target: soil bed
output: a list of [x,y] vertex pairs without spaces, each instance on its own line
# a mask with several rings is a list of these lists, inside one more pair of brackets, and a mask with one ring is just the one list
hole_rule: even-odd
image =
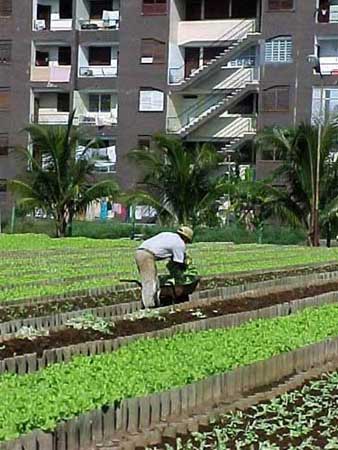
[[[73,311],[77,311],[128,302],[135,300],[140,300],[140,289],[126,289],[108,294],[93,296],[76,296],[65,299],[61,298],[56,298],[52,300],[43,299],[39,300],[20,302],[0,305],[0,323],[18,319],[32,318],[46,316],[53,314],[64,313]],[[239,285],[246,283],[253,283],[286,277],[316,273],[334,272],[338,270],[338,264],[333,262],[331,264],[296,267],[271,271],[242,272],[234,274],[216,275],[212,277],[202,277],[199,285],[198,290],[212,289],[218,287],[232,286]]]
[[44,350],[58,348],[96,340],[113,339],[118,337],[129,336],[167,328],[179,324],[201,320],[206,318],[215,317],[247,311],[251,311],[274,305],[338,290],[338,281],[300,288],[287,289],[260,295],[249,293],[240,298],[216,301],[211,304],[183,310],[177,309],[173,311],[163,313],[159,316],[136,319],[129,319],[117,321],[107,334],[92,330],[66,328],[51,332],[46,336],[37,337],[33,339],[17,338],[4,341],[0,346],[0,359],[31,353],[37,353],[40,357]]
[[136,290],[125,290],[99,296],[92,296],[74,297],[66,299],[58,299],[40,302],[32,302],[29,304],[19,304],[4,305],[0,307],[0,322],[6,322],[11,320],[32,318],[46,316],[53,314],[66,313],[68,312],[113,305],[115,304],[126,303],[131,301],[140,299],[140,291]]
[[[161,444],[156,446],[157,449],[178,449],[178,443],[181,450],[198,450],[204,441],[204,448],[221,448],[233,449],[240,448],[244,450],[275,449],[283,450],[301,448],[319,450],[326,448],[331,449],[338,449],[337,407],[338,395],[337,383],[338,373],[334,372],[306,382],[300,388],[290,391],[282,396],[278,396],[272,401],[263,401],[240,412],[227,413],[215,422],[205,426],[200,426],[198,433],[181,434],[174,438],[164,437]],[[141,450],[145,447],[137,447],[136,450]],[[147,449],[154,448],[148,445]]]

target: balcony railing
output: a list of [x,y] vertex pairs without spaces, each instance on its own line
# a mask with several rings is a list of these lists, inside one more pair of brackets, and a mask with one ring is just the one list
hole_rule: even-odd
[[71,18],[67,19],[54,19],[49,22],[51,23],[47,23],[47,21],[43,19],[36,19],[34,22],[34,27],[33,27],[35,31],[46,31],[44,30],[56,31],[71,30],[73,26],[73,20],[74,19]]
[[144,15],[165,15],[167,12],[167,4],[165,3],[160,3],[148,4],[144,3],[143,5],[143,9],[142,11]]
[[117,65],[115,66],[81,66],[79,72],[79,76],[82,77],[92,77],[101,78],[116,77],[117,75]]
[[113,112],[109,113],[96,113],[88,112],[86,113],[78,116],[78,123],[81,125],[107,126],[113,126],[117,124],[117,117],[116,113]]
[[106,18],[98,19],[78,19],[78,28],[85,30],[115,30],[119,29],[120,22],[119,11],[110,11],[106,12],[109,13]]
[[86,159],[91,160],[94,164],[94,168],[95,172],[100,173],[111,173],[116,172],[116,149],[115,145],[107,147],[99,148],[88,148],[85,153],[83,153],[85,148],[86,147],[80,146],[79,147],[76,155],[77,159]]
[[41,124],[53,124],[60,125],[67,124],[69,119],[69,112],[57,112],[46,111],[40,110],[38,113],[38,123]]
[[31,81],[36,82],[45,82],[62,83],[66,83],[70,81],[71,70],[71,66],[43,66],[39,67],[33,66],[31,69]]
[[321,57],[320,59],[320,63],[321,73],[325,75],[338,75],[338,57],[333,56],[331,57]]

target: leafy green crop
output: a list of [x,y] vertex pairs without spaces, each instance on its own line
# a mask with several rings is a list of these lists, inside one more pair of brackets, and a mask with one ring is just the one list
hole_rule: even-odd
[[181,386],[214,374],[227,371],[241,365],[245,365],[334,336],[338,336],[338,305],[329,305],[318,309],[310,308],[292,316],[267,320],[253,321],[237,328],[179,334],[171,338],[141,340],[110,354],[104,354],[93,357],[78,357],[68,364],[54,365],[36,373],[23,376],[8,374],[0,377],[0,440],[9,440],[36,428],[52,430],[60,420],[67,420],[79,414],[126,398],[145,395]]
[[230,412],[220,418],[210,431],[192,433],[191,437],[184,444],[179,437],[174,447],[167,445],[166,450],[204,450],[216,448],[220,450],[246,449],[250,448],[262,450],[334,450],[338,449],[337,429],[338,399],[337,385],[338,381],[338,372],[325,375],[320,379],[309,382],[299,389],[288,392],[268,402],[263,402],[244,411],[238,411]]
[[[115,240],[103,240],[82,238],[62,239],[52,239],[46,236],[25,234],[26,235],[0,235],[0,302],[46,296],[57,296],[79,290],[102,287],[110,287],[118,284],[120,278],[139,278],[134,260],[134,252],[139,243],[125,239]],[[305,265],[309,263],[324,263],[337,260],[338,248],[312,248],[293,246],[257,245],[228,245],[224,243],[197,243],[188,247],[200,276],[206,276],[252,270],[275,269],[296,265]],[[159,263],[160,274],[166,274],[165,263]],[[191,282],[195,277],[196,272],[192,271],[189,277]]]

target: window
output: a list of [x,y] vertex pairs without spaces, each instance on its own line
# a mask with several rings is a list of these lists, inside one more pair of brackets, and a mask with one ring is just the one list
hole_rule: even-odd
[[48,66],[49,64],[49,55],[48,51],[36,51],[35,66]]
[[186,5],[186,9],[185,20],[189,21],[200,20],[201,20],[202,16],[202,0],[187,0]]
[[12,15],[12,0],[0,0],[0,16],[3,17],[8,17]]
[[11,59],[11,41],[0,41],[0,64],[6,64],[10,63]]
[[165,43],[154,39],[142,39],[141,46],[141,64],[164,64],[165,60]]
[[5,111],[9,110],[10,102],[10,92],[9,88],[5,87],[7,88],[0,88],[0,111]]
[[150,112],[148,111],[157,112],[162,112],[164,109],[164,94],[162,91],[150,89],[145,88],[140,90],[139,99],[139,111],[144,112]]
[[277,86],[264,90],[262,98],[263,104],[263,111],[268,112],[278,112],[289,111],[289,87],[283,86]]
[[313,88],[312,109],[312,120],[316,123],[322,114],[322,120],[325,113],[325,120],[331,120],[337,117],[338,109],[338,88],[325,88],[322,93],[320,88]]
[[143,0],[143,6],[142,11],[144,15],[163,15],[167,13],[167,4],[166,0]]
[[89,94],[89,112],[93,112],[110,113],[111,111],[111,95],[107,94]]
[[111,64],[111,47],[89,47],[89,65],[92,66],[110,66]]
[[72,13],[72,0],[60,0],[60,19],[71,19],[73,14]]
[[279,37],[266,41],[265,46],[265,63],[288,63],[292,62],[292,58],[293,46],[291,37]]
[[5,133],[1,133],[0,136],[0,156],[6,156],[8,155],[9,143],[8,138],[8,134]]
[[224,1],[216,0],[205,0],[204,11],[204,18],[207,19],[225,19],[229,17],[229,6],[230,0],[222,0]]
[[71,64],[71,47],[59,47],[58,57],[58,61],[59,65],[63,65],[70,66]]
[[4,193],[7,192],[7,180],[5,179],[0,179],[0,193]]
[[57,111],[60,112],[69,112],[70,108],[69,94],[67,93],[58,93],[57,96]]
[[139,136],[138,139],[137,149],[143,149],[141,150],[148,149],[146,150],[150,149],[151,137],[149,136]]
[[294,5],[293,4],[293,0],[268,0],[268,9],[271,11],[283,11],[292,10]]
[[105,10],[111,11],[112,9],[112,0],[98,0],[94,1],[90,1],[90,19],[98,20],[102,20],[103,12]]
[[254,67],[256,62],[256,49],[255,47],[251,47],[250,49],[245,51],[241,54],[236,57],[236,59],[230,61],[227,65],[227,67]]

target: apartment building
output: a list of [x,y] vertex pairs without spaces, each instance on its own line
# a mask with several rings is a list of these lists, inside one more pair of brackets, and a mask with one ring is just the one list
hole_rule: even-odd
[[[91,150],[98,176],[116,177],[124,189],[132,186],[138,179],[138,171],[129,164],[126,156],[131,148],[151,145],[151,136],[159,130],[177,136],[192,144],[211,141],[229,165],[234,158],[244,166],[255,166],[258,179],[272,172],[283,156],[268,148],[256,155],[252,143],[258,129],[274,124],[291,125],[309,119],[323,107],[327,114],[335,112],[338,104],[338,0],[4,0],[0,0],[0,205],[9,207],[10,201],[6,186],[7,180],[24,173],[28,166],[15,148],[29,145],[29,137],[21,130],[30,122],[53,125],[66,124],[70,113],[75,110],[75,124],[82,127],[84,136],[101,138],[102,148]],[[308,60],[310,53],[319,56],[323,78],[316,74]]]

